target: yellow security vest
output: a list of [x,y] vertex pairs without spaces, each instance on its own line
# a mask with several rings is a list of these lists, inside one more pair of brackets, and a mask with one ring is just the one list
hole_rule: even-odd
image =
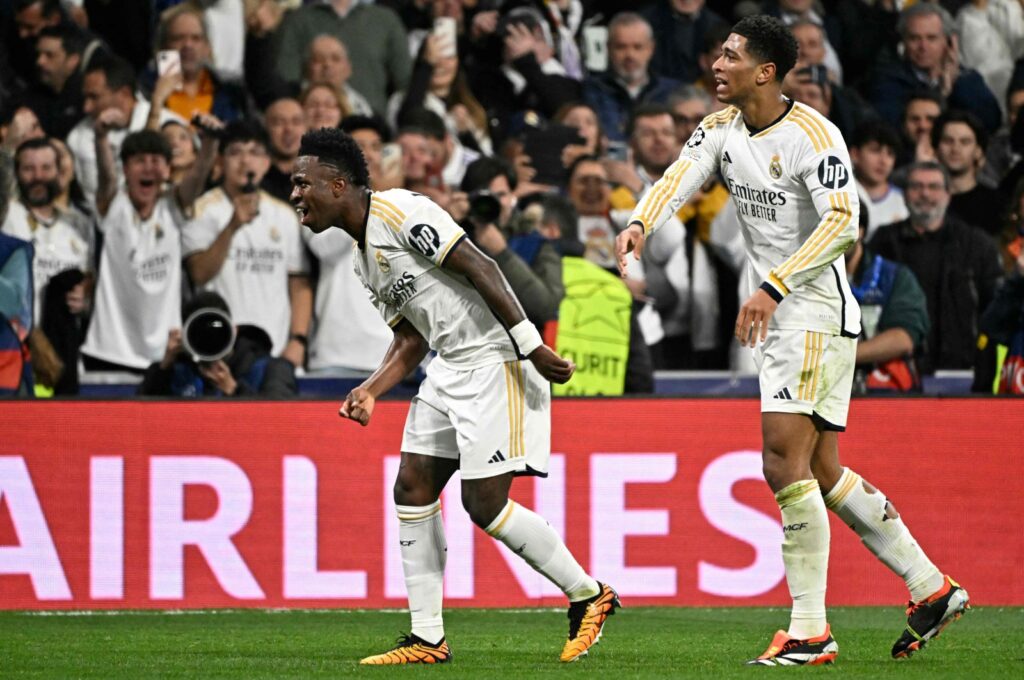
[[553,384],[553,395],[558,396],[574,396],[621,395],[624,391],[627,358],[629,351],[632,297],[627,287],[619,278],[585,259],[577,257],[564,257],[562,261],[565,296],[560,305],[555,347],[558,354],[574,362],[577,367],[572,379],[564,385]]

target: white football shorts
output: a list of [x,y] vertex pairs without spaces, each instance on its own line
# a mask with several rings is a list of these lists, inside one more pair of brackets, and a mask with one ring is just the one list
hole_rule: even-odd
[[458,460],[462,479],[488,478],[509,472],[546,476],[550,452],[551,416],[550,386],[529,361],[510,361],[467,370],[456,369],[436,358],[427,368],[427,376],[410,406],[401,451]]
[[805,414],[810,416],[825,430],[845,431],[855,368],[856,339],[815,331],[793,330],[769,330],[766,341],[754,349],[754,360],[758,367],[762,412],[777,412]]

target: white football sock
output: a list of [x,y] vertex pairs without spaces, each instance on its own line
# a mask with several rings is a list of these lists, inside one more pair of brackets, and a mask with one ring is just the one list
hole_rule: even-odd
[[444,573],[446,562],[447,548],[439,500],[428,506],[396,506],[399,522],[400,547],[412,625],[411,633],[434,645],[444,637],[442,610]]
[[571,554],[557,533],[542,517],[509,499],[506,505],[491,524],[484,530],[490,535],[503,543],[561,589],[571,601],[585,600],[598,594],[600,589],[596,581],[587,574]]
[[837,484],[824,498],[825,504],[859,535],[865,546],[885,565],[904,580],[910,592],[911,601],[916,602],[926,598],[940,589],[944,582],[944,576],[927,557],[887,499],[879,490],[868,491],[862,478],[851,469],[846,468]]
[[774,495],[780,507],[784,533],[782,551],[787,581],[793,602],[789,635],[797,639],[808,639],[822,635],[826,628],[825,593],[826,589],[830,533],[827,511],[816,480],[802,480],[785,487]]

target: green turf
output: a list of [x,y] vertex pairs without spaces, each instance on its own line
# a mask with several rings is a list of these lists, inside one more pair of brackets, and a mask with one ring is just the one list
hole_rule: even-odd
[[785,671],[742,667],[742,661],[761,652],[774,631],[787,620],[786,610],[774,609],[627,608],[610,620],[603,639],[586,660],[566,666],[557,661],[566,626],[564,612],[548,610],[449,610],[446,614],[447,633],[455,656],[451,665],[394,669],[357,667],[360,656],[384,650],[400,630],[407,629],[407,615],[400,612],[350,611],[212,611],[171,614],[147,612],[62,616],[0,612],[0,677],[109,678],[192,677],[215,678],[337,677],[341,676],[384,677],[399,673],[475,678],[576,676],[597,670],[614,678],[669,677],[748,678],[761,673],[828,673],[830,677],[911,678],[1021,677],[1024,672],[1024,608],[975,608],[913,659],[897,662],[889,658],[889,648],[903,625],[902,612],[894,608],[833,608],[829,615],[841,651],[836,667]]

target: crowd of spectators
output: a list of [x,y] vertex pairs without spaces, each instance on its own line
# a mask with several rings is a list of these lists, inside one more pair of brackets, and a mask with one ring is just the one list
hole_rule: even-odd
[[[726,184],[712,177],[666,225],[622,280],[615,272],[614,241],[633,207],[667,169],[703,118],[719,110],[712,67],[733,22],[750,13],[774,14],[791,27],[800,47],[800,61],[784,82],[786,95],[827,115],[844,132],[861,197],[861,237],[847,254],[847,273],[865,314],[857,389],[913,391],[935,370],[977,369],[979,391],[1024,392],[1024,115],[1024,3],[1017,0],[746,0],[6,0],[0,8],[0,233],[33,244],[28,252],[5,240],[5,254],[31,252],[32,312],[17,313],[26,286],[0,279],[0,335],[9,329],[33,350],[37,394],[75,394],[88,372],[136,374],[147,393],[294,394],[294,373],[343,377],[367,376],[381,360],[391,335],[351,271],[352,241],[338,229],[317,236],[301,228],[289,204],[290,174],[305,130],[338,126],[354,137],[367,159],[374,190],[405,188],[429,196],[452,214],[480,249],[496,261],[533,322],[580,365],[577,393],[652,392],[654,370],[752,370],[750,355],[732,344],[731,331],[745,274],[742,231]],[[174,375],[186,355],[179,329],[196,301],[213,300],[242,330],[239,354]]]

